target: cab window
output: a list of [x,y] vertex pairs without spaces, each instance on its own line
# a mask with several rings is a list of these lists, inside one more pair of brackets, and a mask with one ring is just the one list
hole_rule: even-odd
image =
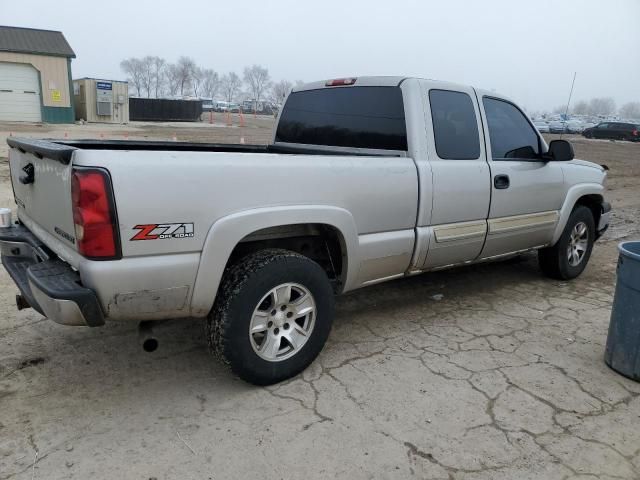
[[484,96],[483,103],[487,120],[491,146],[491,152],[493,160],[508,160],[521,159],[525,160],[538,159],[540,155],[540,144],[538,135],[523,113],[514,105],[506,101]]
[[471,160],[480,158],[480,147],[478,126],[473,104],[470,96],[466,93],[446,90],[430,90],[429,95],[436,149],[438,157],[445,159]]

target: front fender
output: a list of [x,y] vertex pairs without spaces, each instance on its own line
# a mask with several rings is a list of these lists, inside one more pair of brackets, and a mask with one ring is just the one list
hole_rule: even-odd
[[562,207],[560,211],[560,217],[553,236],[552,243],[553,246],[559,239],[565,227],[571,213],[578,200],[582,197],[588,195],[598,195],[603,196],[604,186],[598,183],[585,183],[572,186],[568,191]]
[[357,263],[358,235],[355,222],[350,212],[342,208],[318,205],[303,205],[299,206],[287,206],[267,207],[242,211],[221,218],[212,225],[206,236],[191,300],[191,316],[202,317],[207,315],[213,306],[220,282],[229,258],[236,245],[249,234],[267,228],[293,224],[325,224],[336,228],[343,236],[346,257],[345,289],[355,283],[357,274]]

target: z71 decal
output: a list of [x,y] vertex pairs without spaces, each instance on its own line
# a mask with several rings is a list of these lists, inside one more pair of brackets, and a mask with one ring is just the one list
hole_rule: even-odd
[[130,239],[131,241],[142,240],[171,239],[190,238],[194,237],[194,223],[164,223],[162,224],[143,224],[134,226],[133,229],[141,230]]

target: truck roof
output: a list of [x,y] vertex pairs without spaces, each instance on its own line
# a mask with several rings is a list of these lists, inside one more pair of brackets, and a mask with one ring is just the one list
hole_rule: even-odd
[[429,79],[425,79],[418,77],[396,76],[355,76],[353,77],[344,77],[340,79],[329,79],[306,83],[295,87],[291,90],[294,92],[319,89],[324,88],[336,88],[328,83],[337,80],[345,80],[354,79],[355,81],[354,86],[399,86],[404,80],[412,78],[423,80],[428,80],[439,84],[441,83],[443,88],[455,86],[463,86],[460,84],[456,84],[451,82]]

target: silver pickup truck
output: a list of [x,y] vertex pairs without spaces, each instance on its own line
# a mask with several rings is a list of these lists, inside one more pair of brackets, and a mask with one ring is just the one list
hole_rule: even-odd
[[189,317],[205,317],[210,348],[242,378],[257,385],[273,383],[297,374],[314,360],[328,337],[334,313],[334,295],[390,279],[487,260],[537,248],[541,271],[552,278],[571,279],[583,272],[595,241],[608,226],[610,206],[603,199],[606,168],[574,158],[572,146],[564,140],[545,141],[522,110],[511,101],[495,93],[449,83],[402,77],[358,77],[317,82],[294,88],[280,112],[272,143],[264,146],[122,141],[56,141],[10,138],[10,164],[18,221],[0,229],[1,261],[19,288],[18,308],[31,307],[56,322],[69,325],[101,326],[107,321],[149,321]]

